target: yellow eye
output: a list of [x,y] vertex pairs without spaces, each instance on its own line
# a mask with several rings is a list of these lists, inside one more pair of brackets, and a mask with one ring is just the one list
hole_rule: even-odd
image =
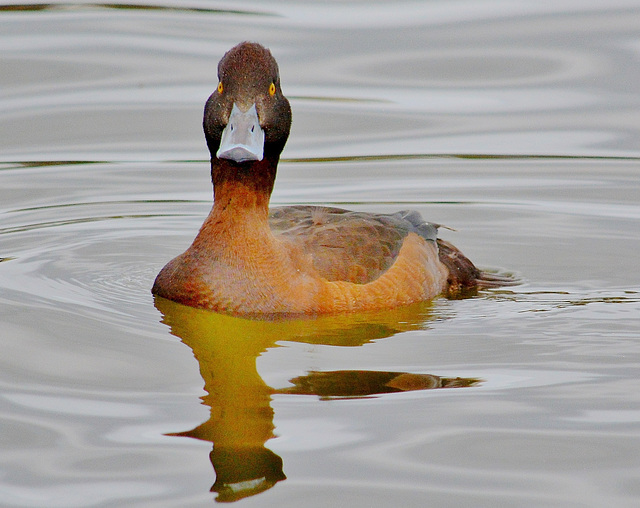
[[276,91],[276,87],[274,83],[273,82],[270,84],[269,91],[269,95],[273,96],[274,95]]
[[222,94],[223,90],[223,85],[221,81],[218,84],[217,89],[218,93]]

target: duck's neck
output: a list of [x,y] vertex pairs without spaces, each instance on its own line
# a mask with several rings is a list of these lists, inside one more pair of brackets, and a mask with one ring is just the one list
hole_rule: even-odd
[[268,220],[269,199],[274,185],[277,161],[271,161],[266,158],[262,161],[239,165],[228,161],[212,158],[212,180],[214,188],[214,204],[211,212],[203,225],[201,233],[206,233],[204,237],[209,238],[217,243],[227,241],[232,245],[237,245],[242,242],[264,241],[265,237],[270,235]]

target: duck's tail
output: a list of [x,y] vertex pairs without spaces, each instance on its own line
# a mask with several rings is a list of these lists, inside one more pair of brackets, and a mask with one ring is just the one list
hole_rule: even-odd
[[447,289],[444,295],[451,299],[463,298],[475,295],[479,289],[492,288],[517,284],[520,282],[510,275],[504,275],[483,271],[479,269],[459,250],[451,244],[441,239],[437,239],[440,261],[449,269],[449,276],[447,280]]

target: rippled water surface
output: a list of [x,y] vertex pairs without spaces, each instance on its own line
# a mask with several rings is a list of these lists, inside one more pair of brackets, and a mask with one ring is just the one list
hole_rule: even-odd
[[[162,2],[130,5],[77,2],[0,4],[0,505],[11,507],[154,506],[210,506],[215,499],[250,506],[439,506],[637,506],[640,496],[640,9],[636,1],[532,2]],[[226,50],[244,38],[269,45],[280,64],[284,92],[290,97],[295,118],[272,203],[317,203],[384,212],[414,207],[430,220],[451,227],[440,232],[482,267],[515,274],[523,283],[460,300],[442,300],[387,312],[276,322],[247,321],[153,300],[149,290],[159,268],[189,245],[212,204],[207,151],[201,131],[202,107],[216,84],[216,63]]]

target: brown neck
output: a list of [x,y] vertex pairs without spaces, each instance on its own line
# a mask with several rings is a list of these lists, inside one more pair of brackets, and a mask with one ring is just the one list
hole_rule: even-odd
[[213,158],[211,163],[212,171],[212,181],[214,189],[214,211],[224,215],[229,214],[238,215],[252,214],[267,217],[270,196],[273,189],[276,174],[277,160],[272,161],[266,157],[261,161],[239,164],[234,163],[230,161]]
[[261,161],[238,164],[230,161],[213,158],[211,164],[211,172],[214,191],[214,205],[222,204],[226,205],[229,200],[237,202],[235,207],[245,205],[243,198],[250,194],[260,201],[265,201],[263,205],[268,207],[269,199],[274,186],[278,161],[266,157]]
[[212,178],[214,189],[214,205],[201,230],[195,243],[210,246],[207,248],[223,249],[227,246],[251,245],[257,242],[264,242],[271,238],[268,220],[269,201],[275,178],[275,169],[277,162],[270,161],[266,158],[262,161],[239,165],[229,161],[212,158]]

